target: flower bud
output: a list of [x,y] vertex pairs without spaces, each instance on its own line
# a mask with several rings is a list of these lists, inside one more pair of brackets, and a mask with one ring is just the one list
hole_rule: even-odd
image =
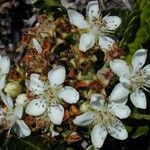
[[80,106],[80,111],[83,113],[88,111],[90,105],[89,102],[85,102],[81,105]]
[[15,81],[8,83],[5,88],[4,91],[12,97],[15,97],[21,93],[21,86],[19,82],[18,81]]
[[26,94],[22,94],[18,95],[18,97],[16,99],[16,103],[21,104],[24,108],[26,106],[29,101],[29,100]]

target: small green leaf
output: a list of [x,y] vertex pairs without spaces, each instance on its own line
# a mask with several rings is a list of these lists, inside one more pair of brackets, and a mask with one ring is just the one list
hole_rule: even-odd
[[135,138],[133,139],[137,138],[142,135],[147,135],[149,130],[149,126],[139,126],[134,133],[133,132],[132,138]]
[[128,133],[132,132],[133,128],[132,126],[126,126],[126,128],[128,132]]
[[58,6],[58,4],[56,0],[44,0],[44,1],[48,7]]

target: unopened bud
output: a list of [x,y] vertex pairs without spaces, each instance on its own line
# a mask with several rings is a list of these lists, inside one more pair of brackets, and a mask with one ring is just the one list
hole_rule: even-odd
[[7,86],[5,87],[4,91],[12,97],[15,97],[21,93],[21,86],[19,82],[18,81],[15,81],[11,82],[5,85]]
[[24,108],[26,106],[29,101],[29,100],[26,94],[22,94],[18,95],[18,97],[16,98],[16,102],[19,104],[21,104]]
[[80,106],[80,111],[83,113],[88,111],[90,105],[89,102],[85,102],[81,105]]

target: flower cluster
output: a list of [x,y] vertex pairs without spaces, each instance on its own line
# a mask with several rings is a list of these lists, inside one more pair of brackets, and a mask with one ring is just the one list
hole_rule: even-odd
[[[66,142],[75,142],[81,140],[83,136],[78,133],[80,126],[90,129],[91,142],[96,149],[102,147],[108,133],[114,138],[121,140],[128,138],[128,133],[125,126],[120,120],[128,118],[132,112],[128,105],[128,99],[130,99],[134,106],[145,110],[147,106],[146,96],[143,90],[147,91],[150,86],[150,64],[143,67],[147,58],[148,50],[142,49],[137,50],[133,56],[131,65],[122,59],[123,54],[121,54],[120,49],[115,40],[111,37],[115,31],[121,24],[121,17],[107,15],[103,17],[97,1],[90,1],[86,8],[86,17],[74,10],[69,8],[65,17],[57,17],[42,15],[38,17],[38,22],[35,27],[30,28],[26,30],[22,37],[21,46],[27,49],[25,56],[20,60],[20,64],[10,66],[10,61],[8,57],[0,55],[0,95],[1,99],[0,116],[0,126],[4,129],[8,130],[8,134],[14,133],[21,137],[29,136],[33,132],[44,134],[47,138],[56,136],[62,136]],[[97,66],[97,61],[105,59],[103,67]],[[119,76],[119,83],[114,86],[114,77],[116,80]],[[99,55],[103,51],[105,56]],[[108,59],[107,52],[111,53]],[[95,67],[99,67],[97,72]],[[107,94],[111,89],[111,94]],[[67,133],[61,133],[67,131]]]

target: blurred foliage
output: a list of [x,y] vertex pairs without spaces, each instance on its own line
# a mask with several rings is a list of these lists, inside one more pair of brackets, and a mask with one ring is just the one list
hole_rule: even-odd
[[138,49],[143,47],[143,45],[149,41],[150,41],[150,21],[150,1],[148,0],[137,0],[133,9],[131,12],[129,12],[123,20],[123,28],[121,29],[125,29],[124,31],[122,30],[124,32],[122,42],[121,40],[121,45],[124,46],[128,46],[129,50],[128,57],[127,55],[126,59],[129,63],[131,61],[131,57]]

